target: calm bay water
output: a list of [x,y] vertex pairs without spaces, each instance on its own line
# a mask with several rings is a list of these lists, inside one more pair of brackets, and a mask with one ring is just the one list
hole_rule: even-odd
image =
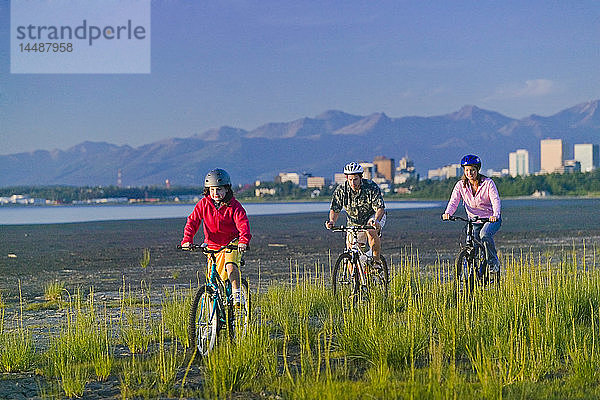
[[[151,219],[170,218],[185,218],[193,211],[194,204],[172,205],[100,205],[78,206],[0,206],[0,225],[43,224],[117,220]],[[320,212],[327,213],[329,209],[329,202],[313,202],[295,203],[248,203],[243,205],[249,215],[269,215]],[[445,203],[432,201],[392,202],[386,202],[386,208],[392,209],[443,208]]]

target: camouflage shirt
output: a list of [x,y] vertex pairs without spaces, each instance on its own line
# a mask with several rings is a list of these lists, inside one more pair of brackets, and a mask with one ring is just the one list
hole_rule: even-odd
[[381,208],[385,208],[383,197],[380,189],[377,184],[370,180],[366,179],[362,179],[362,183],[359,192],[355,192],[350,186],[348,182],[338,186],[334,192],[331,204],[330,209],[339,214],[343,208],[348,216],[348,223],[351,225],[365,225],[370,217],[374,214],[377,209]]

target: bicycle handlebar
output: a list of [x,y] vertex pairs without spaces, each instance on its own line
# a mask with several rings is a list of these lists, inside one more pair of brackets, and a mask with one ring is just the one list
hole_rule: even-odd
[[481,217],[466,218],[459,216],[450,216],[447,221],[456,221],[458,220],[469,223],[476,223],[478,222],[485,223],[490,221],[489,218],[479,218]]
[[191,243],[189,247],[184,247],[178,244],[177,249],[185,251],[201,251],[205,254],[216,254],[226,249],[235,250],[239,248],[235,245],[229,244],[222,247],[218,249],[209,249],[207,243],[197,244]]
[[341,225],[343,226],[335,226],[330,229],[333,232],[337,232],[356,231],[360,231],[375,230],[376,228],[370,225],[345,226]]

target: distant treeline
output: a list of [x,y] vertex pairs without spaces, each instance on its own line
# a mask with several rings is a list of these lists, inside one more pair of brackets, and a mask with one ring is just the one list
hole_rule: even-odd
[[71,203],[75,201],[85,201],[94,199],[109,198],[124,198],[140,200],[149,199],[153,199],[168,200],[178,196],[193,195],[198,195],[202,193],[202,187],[174,187],[168,188],[157,186],[133,187],[102,186],[92,187],[58,186],[14,186],[16,187],[0,188],[0,197],[8,197],[14,195],[26,195],[32,198],[41,198],[54,201],[61,203]]
[[[158,199],[162,201],[173,201],[176,197],[201,195],[203,187],[175,187],[167,188],[159,186],[131,187],[124,188],[115,186],[96,187],[48,186],[18,186],[14,187],[0,188],[0,197],[7,197],[17,194],[26,195],[32,198],[41,198],[62,203],[71,203],[75,201],[83,201],[102,198],[125,198],[138,200],[151,199]],[[502,197],[529,196],[536,192],[544,192],[548,195],[567,196],[600,195],[600,169],[589,173],[535,175],[524,177],[509,177],[493,178]],[[386,194],[386,197],[397,198],[448,199],[457,178],[439,181],[429,180],[417,180],[408,181],[400,186],[410,189],[410,193],[402,194]],[[315,189],[303,189],[289,182],[283,183],[263,182],[260,188],[275,188],[275,194],[264,197],[273,200],[306,199],[316,196],[320,198],[329,197],[333,191],[332,186],[315,192]],[[235,189],[237,198],[255,198],[255,185],[246,185]]]

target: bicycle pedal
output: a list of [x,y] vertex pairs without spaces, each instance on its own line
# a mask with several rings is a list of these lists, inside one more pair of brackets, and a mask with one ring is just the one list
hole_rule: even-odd
[[245,304],[243,304],[240,302],[236,302],[235,304],[234,302],[233,309],[234,315],[236,318],[243,317],[246,315],[246,311]]

